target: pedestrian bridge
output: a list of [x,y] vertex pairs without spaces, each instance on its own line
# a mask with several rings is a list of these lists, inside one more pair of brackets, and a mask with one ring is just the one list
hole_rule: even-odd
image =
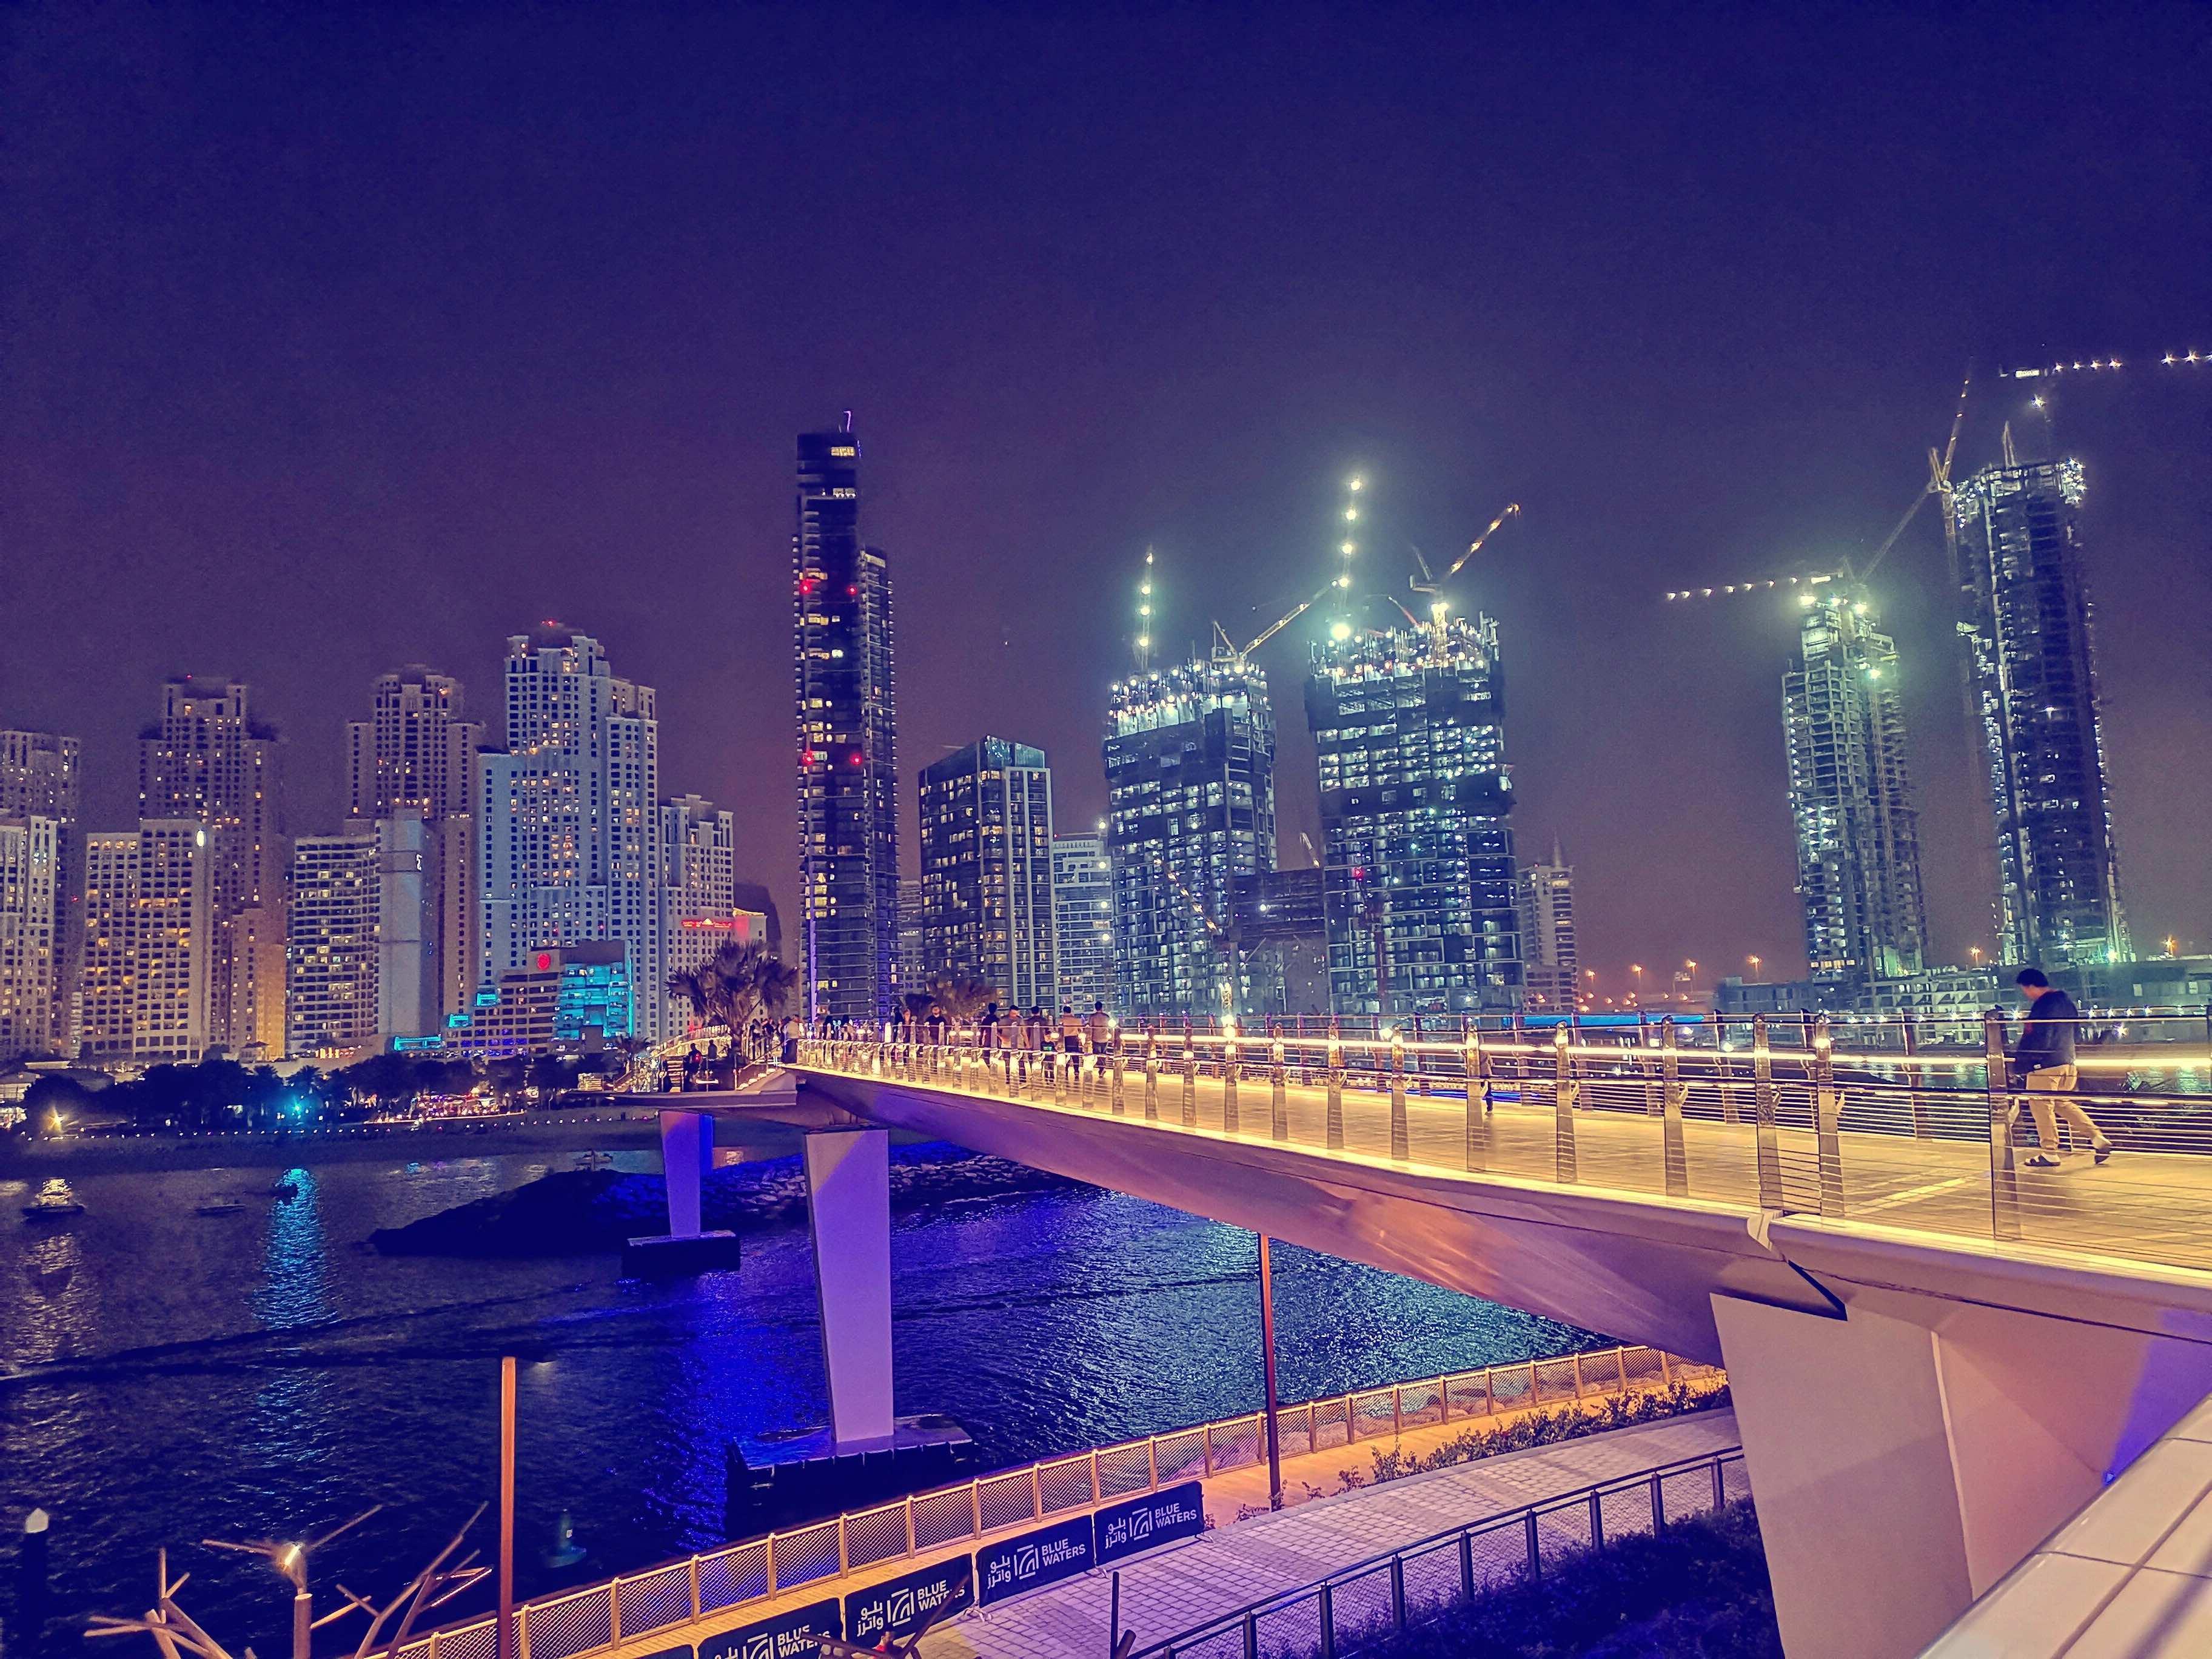
[[2055,1171],[2026,1168],[1993,1028],[1982,1042],[1913,1052],[1850,1052],[1820,1024],[1785,1048],[1754,1030],[1733,1049],[1678,1047],[1671,1027],[1632,1048],[1565,1029],[1443,1042],[1152,1034],[1081,1059],[905,1042],[800,1039],[787,1060],[797,1104],[686,1095],[657,1099],[670,1118],[691,1122],[724,1113],[807,1121],[826,1338],[834,1397],[878,1367],[888,1424],[888,1222],[877,1218],[884,1129],[946,1139],[1449,1287],[1728,1366],[1792,1655],[1915,1653],[2212,1389],[2212,1097],[2131,1085],[2172,1080],[2212,1057],[2177,1046],[2151,1063],[2085,1051],[2083,1101],[2121,1150],[2109,1164],[2070,1152]]

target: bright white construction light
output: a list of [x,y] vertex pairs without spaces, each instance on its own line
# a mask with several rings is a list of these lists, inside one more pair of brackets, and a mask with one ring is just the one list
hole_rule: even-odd
[[1447,614],[1448,605],[1445,600],[1439,599],[1432,602],[1431,610],[1433,617],[1438,621],[1442,621]]
[[1351,635],[1352,629],[1348,623],[1339,621],[1333,625],[1330,631],[1332,638],[1340,642],[1348,640]]
[[1357,507],[1347,507],[1344,514],[1344,518],[1347,522],[1356,520],[1358,516]]
[[1348,480],[1347,487],[1351,490],[1356,492],[1364,488],[1364,479],[1358,477],[1354,477]]
[[1357,543],[1348,540],[1340,544],[1340,552],[1348,556],[1357,552]]

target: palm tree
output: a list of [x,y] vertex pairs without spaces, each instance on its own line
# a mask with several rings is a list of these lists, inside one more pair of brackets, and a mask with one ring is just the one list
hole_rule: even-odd
[[925,982],[926,992],[939,1012],[952,1025],[969,1024],[999,997],[998,988],[989,981],[968,975],[945,972],[931,975]]
[[681,969],[669,975],[665,988],[670,996],[682,999],[689,1003],[694,1018],[704,1023],[708,1018],[712,1000],[710,981],[701,969]]
[[758,1001],[763,1011],[771,1018],[781,1017],[786,1009],[799,977],[797,968],[783,963],[773,955],[763,955],[758,968],[757,985]]

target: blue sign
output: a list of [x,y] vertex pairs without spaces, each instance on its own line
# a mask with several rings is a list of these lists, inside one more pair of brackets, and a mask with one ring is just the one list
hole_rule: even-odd
[[975,1559],[980,1600],[985,1606],[1082,1572],[1093,1565],[1092,1516],[1085,1515],[976,1550]]
[[[697,1644],[696,1659],[811,1659],[819,1652],[818,1638],[841,1636],[840,1607],[837,1600],[829,1599],[754,1624],[724,1632]],[[673,1651],[688,1655],[690,1648]]]
[[1205,1528],[1202,1483],[1191,1481],[1102,1508],[1095,1513],[1095,1563],[1102,1566],[1159,1546],[1199,1535]]
[[887,1580],[848,1595],[844,1601],[846,1640],[857,1646],[875,1647],[886,1637],[905,1637],[926,1620],[935,1620],[975,1604],[975,1582],[970,1558],[964,1555]]

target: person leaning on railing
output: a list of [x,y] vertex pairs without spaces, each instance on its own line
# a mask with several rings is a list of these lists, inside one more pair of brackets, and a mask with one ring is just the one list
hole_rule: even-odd
[[2057,1118],[2062,1115],[2076,1133],[2089,1139],[2096,1164],[2102,1164],[2112,1155],[2112,1145],[2083,1109],[2069,1097],[2078,1083],[2075,1037],[2080,1011],[2064,992],[2053,987],[2042,971],[2030,967],[2019,972],[2016,981],[2029,1005],[2011,1064],[2014,1086],[2026,1090],[2036,1128],[2039,1152],[2025,1161],[2028,1168],[2058,1168]]

